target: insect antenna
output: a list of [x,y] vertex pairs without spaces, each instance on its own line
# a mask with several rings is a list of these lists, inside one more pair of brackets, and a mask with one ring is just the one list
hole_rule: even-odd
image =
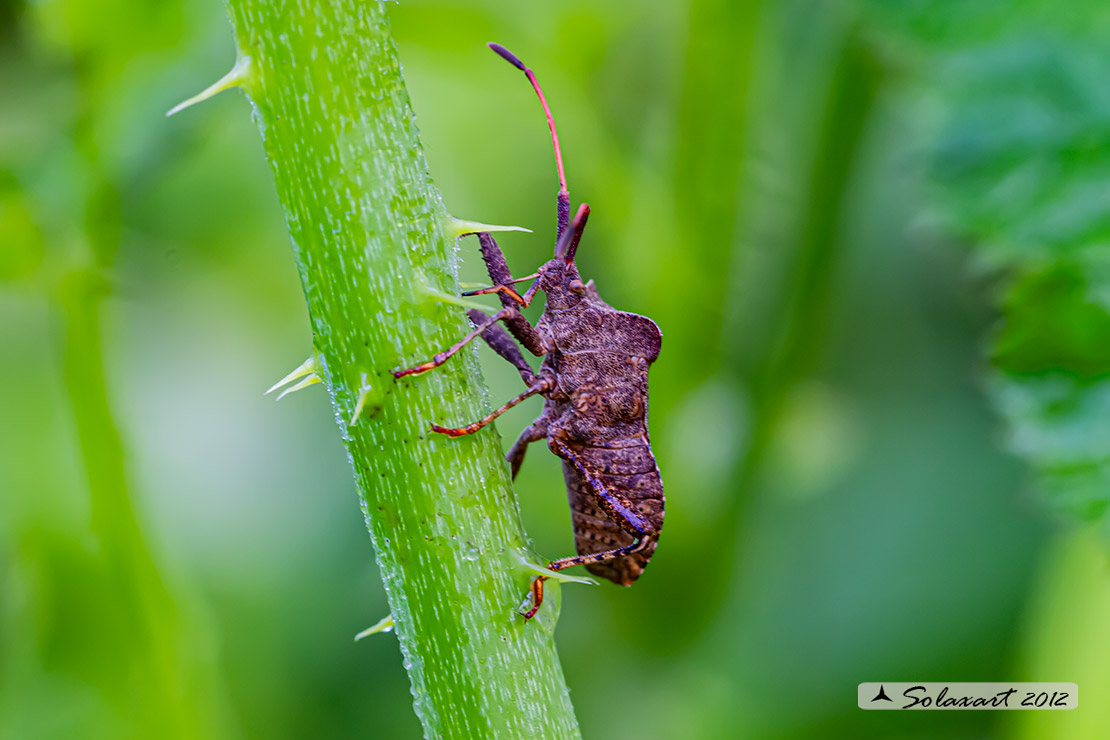
[[568,265],[572,263],[590,212],[589,204],[582,203],[575,216],[571,229],[565,231],[558,241],[555,248],[555,258],[562,257]]
[[524,65],[519,58],[503,46],[491,41],[487,46],[501,57],[525,73],[533,87],[540,101],[546,116],[552,139],[560,186],[557,202],[557,239],[563,236],[568,226],[569,220],[570,202],[560,145],[553,116],[547,102],[543,92],[533,71]]

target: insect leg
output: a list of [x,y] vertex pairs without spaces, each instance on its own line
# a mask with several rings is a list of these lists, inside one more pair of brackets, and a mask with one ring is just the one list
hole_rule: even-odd
[[[495,352],[516,367],[525,383],[531,385],[535,377],[534,373],[510,335],[499,326],[491,325],[481,336]],[[487,322],[490,316],[479,309],[471,309],[466,312],[472,323],[477,326]]]
[[598,474],[587,465],[569,446],[559,439],[550,439],[549,447],[556,455],[571,464],[586,483],[590,486],[608,517],[624,530],[636,538],[655,533],[655,529],[636,512],[631,502],[622,494],[606,485]]
[[529,389],[507,402],[491,413],[479,420],[460,428],[448,428],[432,425],[432,431],[453,437],[457,437],[475,433],[490,423],[506,411],[528,398],[536,394],[541,393],[553,387],[552,381],[547,378],[541,378],[530,386]]
[[643,534],[627,546],[606,551],[584,555],[572,556],[552,561],[548,566],[548,570],[559,571],[571,567],[601,562],[635,553],[645,548],[656,538],[658,534]]
[[426,372],[442,364],[471,341],[491,327],[498,321],[508,319],[513,311],[509,309],[502,309],[493,315],[486,318],[461,340],[443,352],[436,354],[433,359],[411,368],[392,371],[395,378]]
[[[598,501],[611,519],[635,538],[632,543],[623,547],[596,553],[561,558],[548,564],[548,570],[559,571],[567,568],[601,562],[630,555],[647,547],[657,538],[658,533],[636,513],[630,501],[622,495],[606,486],[599,476],[566,444],[557,439],[552,439],[549,444],[552,451],[573,466],[598,497]],[[526,599],[521,612],[525,619],[530,619],[543,603],[543,583],[548,576],[538,576],[533,579],[529,595]]]
[[[467,297],[497,293],[502,293],[512,298],[523,306],[529,305],[530,301],[526,302],[515,290],[508,285],[494,285],[487,288],[464,292],[460,295]],[[514,284],[539,277],[539,273],[534,273],[531,275],[519,278],[515,278],[509,282]]]
[[[622,557],[635,553],[647,547],[659,536],[655,533],[638,536],[629,546],[592,554],[562,558],[549,563],[547,569],[554,571],[560,571],[567,568],[582,565],[586,565]],[[533,617],[543,603],[544,595],[544,582],[550,577],[541,575],[534,578],[520,611],[521,615],[527,620]]]
[[511,468],[512,478],[515,479],[526,453],[527,446],[531,443],[546,438],[548,431],[548,423],[545,416],[541,416],[524,430],[510,449],[507,455]]

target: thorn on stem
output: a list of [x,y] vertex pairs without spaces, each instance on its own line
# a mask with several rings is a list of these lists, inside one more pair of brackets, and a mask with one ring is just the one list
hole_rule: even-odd
[[250,80],[252,71],[252,61],[250,56],[240,56],[229,72],[203,91],[189,98],[170,109],[166,114],[167,118],[191,106],[206,100],[225,90],[235,87],[241,87]]
[[300,378],[305,378],[298,383],[286,389],[275,399],[280,400],[286,395],[317,383],[322,382],[318,374],[320,366],[315,352],[295,369],[268,389],[264,395],[270,394],[291,382]]
[[530,229],[520,226],[488,224],[478,221],[459,219],[452,216],[447,216],[444,221],[444,230],[447,236],[456,239],[469,234],[475,234],[481,232],[509,232],[514,231],[518,232],[533,233]]
[[395,626],[392,615],[387,615],[374,625],[356,634],[354,638],[356,642],[364,638],[374,634],[392,632]]
[[360,382],[358,390],[359,394],[354,411],[350,420],[347,426],[354,426],[357,422],[372,395],[375,400],[372,406],[376,409],[380,394],[373,393],[373,388],[368,379],[368,373],[362,372],[360,376]]

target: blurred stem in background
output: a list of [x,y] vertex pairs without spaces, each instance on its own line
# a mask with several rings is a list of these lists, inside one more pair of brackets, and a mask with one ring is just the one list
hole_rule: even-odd
[[[88,678],[100,686],[127,732],[142,737],[197,738],[210,720],[205,709],[189,701],[187,664],[179,649],[187,642],[180,635],[177,610],[148,548],[136,518],[125,471],[123,446],[111,413],[104,375],[101,335],[101,304],[108,291],[104,273],[111,264],[97,264],[95,268],[72,268],[58,289],[62,372],[85,470],[89,502],[91,532],[95,538],[97,568],[103,578],[93,603],[85,604],[66,629],[80,629],[81,624],[108,624],[110,631],[85,635],[114,653],[114,670],[99,670]],[[114,612],[103,620],[89,619],[90,613],[105,609]],[[96,254],[109,252],[102,243]]]
[[[773,220],[775,209],[759,199],[760,189],[749,181],[747,219],[734,259],[731,294],[737,299],[730,311],[725,346],[740,385],[746,388],[751,401],[748,443],[735,472],[739,494],[730,501],[728,522],[734,527],[732,541],[749,526],[743,515],[759,487],[769,452],[781,430],[783,409],[798,388],[817,374],[825,354],[832,299],[840,258],[846,206],[882,80],[881,71],[855,28],[827,10],[816,13],[821,20],[801,34],[821,49],[822,68],[804,67],[804,55],[787,63],[809,84],[809,97],[802,104],[810,137],[795,137],[784,164],[802,187],[787,219]],[[720,562],[725,565],[733,563],[733,549]]]
[[[695,3],[691,16],[691,62],[687,68],[677,160],[680,234],[700,233],[696,260],[681,260],[678,269],[693,273],[673,280],[676,285],[697,285],[698,290],[674,290],[675,310],[698,318],[678,336],[667,335],[668,349],[706,357],[697,369],[729,387],[743,388],[746,407],[743,448],[731,470],[732,492],[695,547],[681,554],[688,568],[708,568],[710,583],[727,581],[751,522],[746,519],[751,504],[760,494],[769,454],[782,430],[783,412],[794,394],[821,370],[847,203],[884,75],[858,28],[834,8],[816,8],[789,42],[805,50],[781,60],[768,39],[787,32],[781,7],[766,7],[758,0],[731,4],[704,0]],[[709,588],[686,594],[693,623],[717,612],[729,589]],[[706,380],[688,375],[678,378],[662,376],[657,382],[691,386]]]
[[1058,536],[1042,562],[1035,595],[1028,613],[1017,659],[1013,668],[1014,681],[1065,681],[1078,683],[1082,711],[1069,711],[1058,717],[1049,712],[1027,711],[1010,713],[1000,721],[1002,737],[1012,740],[1040,740],[1044,738],[1097,739],[1106,737],[1110,722],[1110,704],[1106,700],[1107,667],[1110,663],[1110,635],[1106,627],[1110,620],[1110,579],[1108,575],[1105,533],[1095,528],[1081,528]]
[[[25,65],[26,84],[48,100],[57,87],[65,87],[77,103],[71,118],[35,123],[51,133],[20,146],[21,128],[9,129],[7,176],[32,197],[25,201],[32,222],[46,223],[47,258],[22,275],[8,275],[39,285],[54,314],[57,364],[80,457],[86,498],[75,509],[88,516],[44,518],[42,513],[72,496],[8,506],[17,562],[7,594],[25,602],[23,611],[8,615],[13,635],[35,635],[32,644],[9,643],[12,670],[0,704],[0,735],[29,738],[90,733],[109,736],[190,738],[218,736],[212,677],[203,668],[204,636],[199,624],[187,621],[142,532],[128,480],[125,448],[112,413],[103,349],[104,303],[114,293],[113,277],[122,224],[120,205],[121,169],[104,146],[105,126],[115,109],[106,81],[116,76],[120,57],[89,52],[85,27],[68,25],[82,14],[72,6],[60,3],[28,12],[26,29],[38,32],[13,36],[34,61]],[[43,475],[37,486],[9,494],[14,497],[48,497]],[[8,232],[7,255],[19,255],[26,243]],[[108,15],[137,9],[122,0],[101,11]],[[42,712],[43,695],[60,708],[57,714]],[[56,176],[65,184],[52,191],[48,182]],[[65,160],[60,172],[51,167]]]
[[197,737],[211,720],[204,708],[189,703],[187,662],[179,651],[183,643],[177,610],[148,547],[136,517],[126,472],[124,447],[112,413],[105,375],[102,341],[103,302],[111,293],[111,282],[121,223],[116,187],[101,162],[101,153],[90,133],[104,112],[96,99],[94,59],[84,59],[76,65],[75,82],[82,101],[80,118],[75,122],[74,138],[87,187],[79,209],[85,213],[82,223],[75,225],[76,261],[61,278],[58,293],[61,373],[71,408],[88,489],[90,524],[106,588],[99,603],[119,612],[112,618],[120,673],[104,672],[103,680],[120,682],[120,686],[104,685],[105,695],[114,699],[116,713],[138,736]]

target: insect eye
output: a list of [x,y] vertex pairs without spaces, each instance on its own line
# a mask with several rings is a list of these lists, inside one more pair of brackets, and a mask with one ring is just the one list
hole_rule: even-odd
[[586,291],[585,286],[582,281],[578,279],[575,279],[570,282],[568,287],[571,292],[579,295],[583,295]]

